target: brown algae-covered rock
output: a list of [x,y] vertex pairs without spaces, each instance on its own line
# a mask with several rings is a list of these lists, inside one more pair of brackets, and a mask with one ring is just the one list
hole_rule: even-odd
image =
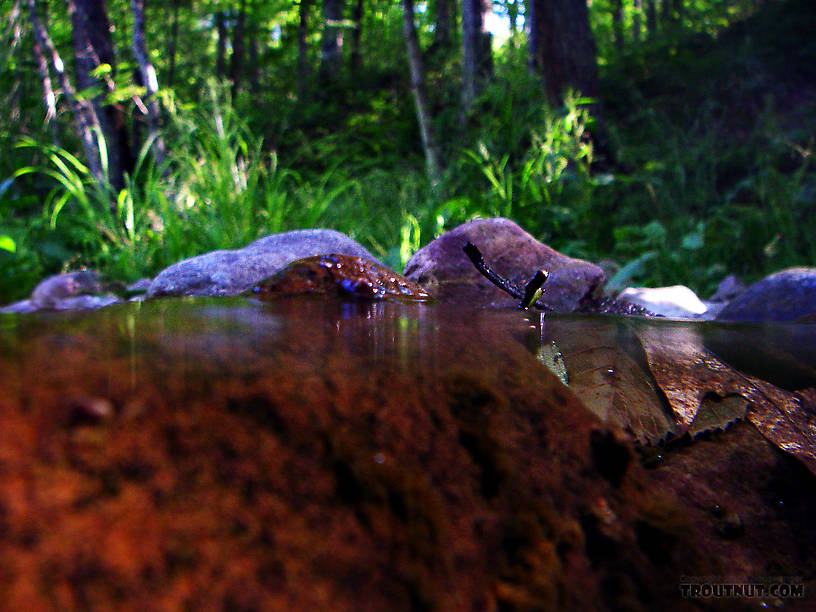
[[379,299],[390,298],[419,301],[427,301],[432,299],[429,293],[419,285],[384,266],[363,258],[336,254],[330,254],[301,259],[291,264],[281,271],[257,285],[251,290],[251,294],[263,300],[285,295],[308,293],[335,293],[371,299]]
[[475,305],[504,306],[517,305],[518,301],[499,290],[479,273],[463,251],[465,244],[470,241],[480,250],[487,264],[499,274],[519,287],[523,287],[538,269],[544,269],[549,273],[540,302],[558,312],[571,312],[576,310],[580,302],[602,281],[603,275],[601,268],[585,261],[568,257],[540,242],[512,221],[502,218],[493,218],[470,221],[444,234],[416,252],[406,265],[405,275],[430,291],[433,296],[441,301]]

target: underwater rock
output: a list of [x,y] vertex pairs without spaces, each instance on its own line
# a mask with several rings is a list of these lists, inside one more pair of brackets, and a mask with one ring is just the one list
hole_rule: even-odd
[[638,305],[657,315],[668,317],[687,319],[691,318],[698,319],[705,319],[708,308],[689,287],[681,285],[667,287],[645,288],[626,288],[617,296],[617,300],[624,302]]
[[391,298],[420,301],[427,301],[432,299],[429,293],[419,285],[386,267],[364,258],[345,255],[330,254],[306,258],[294,262],[278,273],[255,286],[249,293],[263,300],[285,295],[308,293],[335,293],[371,299]]
[[239,294],[249,289],[262,280],[271,276],[296,260],[321,254],[332,253],[360,257],[379,263],[373,255],[358,243],[340,232],[326,229],[294,231],[266,236],[241,249],[215,251],[187,259],[172,265],[160,272],[152,282],[147,292],[147,298],[166,296],[226,296]]
[[481,252],[486,262],[500,275],[522,288],[540,268],[550,273],[539,302],[558,312],[571,312],[577,309],[580,301],[599,285],[603,277],[601,268],[585,261],[568,257],[540,242],[512,221],[502,218],[493,218],[470,221],[444,234],[415,253],[405,267],[405,276],[423,286],[436,298],[444,302],[491,306],[516,306],[518,301],[502,292],[481,275],[462,250],[467,242],[472,242]]
[[816,312],[816,267],[796,267],[783,270],[760,280],[730,302],[720,313],[717,319],[723,321],[791,321]]

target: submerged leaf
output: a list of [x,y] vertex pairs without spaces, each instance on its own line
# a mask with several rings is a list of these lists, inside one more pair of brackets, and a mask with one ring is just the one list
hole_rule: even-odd
[[654,378],[664,393],[678,422],[684,430],[700,433],[703,422],[708,429],[723,427],[736,418],[740,405],[737,400],[730,400],[727,409],[713,410],[709,405],[699,424],[695,423],[704,400],[713,396],[724,398],[740,397],[747,402],[747,418],[764,437],[779,448],[795,455],[816,475],[816,414],[811,408],[813,393],[787,391],[761,379],[739,372],[723,362],[705,348],[699,334],[689,325],[667,323],[658,327],[654,325],[641,328],[638,334]]
[[733,395],[725,397],[721,397],[714,395],[707,395],[702,401],[693,421],[689,426],[688,431],[693,437],[703,433],[719,430],[723,430],[733,423],[744,419],[750,403],[740,395]]
[[667,409],[647,370],[639,365],[637,340],[625,324],[612,325],[608,319],[559,319],[547,322],[546,339],[554,338],[564,358],[569,376],[569,386],[588,408],[604,421],[618,426],[629,432],[640,444],[655,444],[677,429],[674,419]]

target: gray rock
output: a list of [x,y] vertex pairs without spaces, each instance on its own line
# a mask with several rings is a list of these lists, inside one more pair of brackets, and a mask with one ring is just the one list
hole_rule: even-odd
[[152,278],[142,278],[132,283],[126,287],[126,291],[132,293],[145,293],[149,288],[152,282]]
[[783,270],[758,281],[730,302],[719,314],[718,320],[727,321],[790,321],[816,313],[816,268],[808,267],[798,267]]
[[521,289],[539,268],[550,272],[541,301],[557,312],[573,312],[581,300],[602,282],[603,272],[599,267],[587,262],[565,256],[537,240],[511,220],[500,218],[474,220],[464,224],[439,237],[415,253],[406,266],[404,274],[424,287],[436,298],[441,301],[490,306],[515,306],[519,302],[498,289],[480,274],[462,250],[466,242],[470,241],[479,248],[487,264]]
[[147,297],[174,296],[226,296],[238,294],[249,289],[254,285],[277,272],[293,261],[312,256],[330,253],[362,257],[380,263],[369,251],[344,234],[327,229],[293,231],[264,237],[241,249],[215,251],[181,261],[161,271],[152,282],[147,292]]
[[83,270],[53,276],[41,281],[32,292],[30,299],[33,306],[37,309],[58,309],[57,307],[63,300],[85,294],[101,293],[102,289],[97,273],[89,270]]
[[30,299],[25,299],[0,308],[0,313],[16,314],[37,312],[38,308],[34,305],[32,303]]
[[734,275],[729,275],[720,282],[716,291],[709,299],[710,302],[716,302],[725,303],[730,301],[746,290],[745,285]]
[[108,306],[120,302],[121,298],[109,293],[103,293],[104,287],[95,271],[83,270],[53,276],[41,281],[34,289],[29,299],[20,301],[0,309],[4,313],[29,313],[41,311],[68,311],[91,310]]

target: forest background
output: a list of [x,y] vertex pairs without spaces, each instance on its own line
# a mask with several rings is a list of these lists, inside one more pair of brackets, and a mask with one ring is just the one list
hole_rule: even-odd
[[145,5],[143,0],[0,0],[0,304],[24,296],[44,275],[89,266],[125,282],[149,275],[183,258],[216,249],[241,247],[259,236],[296,228],[329,227],[346,232],[398,271],[416,249],[448,229],[474,217],[509,216],[550,246],[574,257],[615,262],[612,286],[686,283],[706,296],[728,272],[749,281],[789,265],[816,265],[816,171],[813,160],[816,117],[816,8],[810,0],[595,0],[361,0],[179,0]]

